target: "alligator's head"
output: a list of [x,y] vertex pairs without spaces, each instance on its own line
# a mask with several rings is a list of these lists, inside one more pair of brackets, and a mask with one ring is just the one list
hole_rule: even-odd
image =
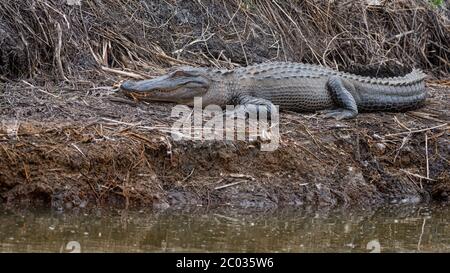
[[174,71],[162,76],[153,79],[137,81],[125,81],[120,87],[121,91],[127,95],[140,100],[172,102],[183,104],[193,104],[194,97],[200,97],[207,93],[210,86],[211,82],[205,69],[201,68],[187,67],[183,67],[177,69]]

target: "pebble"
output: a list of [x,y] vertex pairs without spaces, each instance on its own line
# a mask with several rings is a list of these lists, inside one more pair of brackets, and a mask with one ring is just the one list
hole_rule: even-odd
[[376,142],[375,147],[378,153],[379,152],[380,154],[384,154],[386,150],[386,145],[382,143],[377,143]]

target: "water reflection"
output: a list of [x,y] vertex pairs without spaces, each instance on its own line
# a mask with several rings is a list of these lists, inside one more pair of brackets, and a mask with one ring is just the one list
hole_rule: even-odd
[[5,252],[167,252],[177,251],[252,252],[368,252],[372,251],[391,252],[450,252],[450,207],[435,207],[391,206],[372,211],[362,211],[338,210],[323,212],[286,209],[267,212],[256,212],[230,209],[165,211],[157,213],[145,211],[78,213],[58,213],[50,211],[0,211],[0,251]]

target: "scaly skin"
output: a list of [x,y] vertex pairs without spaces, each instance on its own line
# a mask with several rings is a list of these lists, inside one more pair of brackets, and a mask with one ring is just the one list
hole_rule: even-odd
[[215,104],[223,107],[230,104],[237,105],[243,105],[245,109],[252,105],[259,109],[263,107],[270,111],[274,105],[278,105],[281,110],[288,110],[300,112],[308,112],[324,110],[326,117],[333,117],[337,119],[355,118],[359,112],[380,111],[403,111],[413,109],[422,105],[426,97],[426,91],[424,83],[425,74],[418,70],[414,70],[405,76],[390,78],[373,78],[335,71],[329,68],[308,64],[284,62],[274,62],[261,64],[233,70],[221,70],[206,68],[183,67],[171,73],[154,79],[134,82],[128,81],[121,85],[121,90],[126,94],[143,100],[158,101],[167,101],[191,105],[195,96],[202,96],[203,105]]

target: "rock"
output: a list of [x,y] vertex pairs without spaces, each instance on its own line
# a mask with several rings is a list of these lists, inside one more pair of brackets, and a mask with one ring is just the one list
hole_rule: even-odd
[[384,154],[386,150],[386,145],[382,143],[376,143],[374,146],[375,149],[378,154]]

